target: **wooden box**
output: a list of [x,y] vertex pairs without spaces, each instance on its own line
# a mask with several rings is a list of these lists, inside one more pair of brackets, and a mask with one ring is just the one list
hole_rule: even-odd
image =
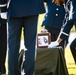
[[38,33],[37,36],[37,48],[47,48],[51,41],[51,36],[49,32],[45,33]]

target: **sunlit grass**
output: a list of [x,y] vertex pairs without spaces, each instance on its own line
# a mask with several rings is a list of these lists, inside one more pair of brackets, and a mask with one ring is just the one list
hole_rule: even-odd
[[65,55],[66,63],[68,70],[69,74],[74,75],[72,74],[76,75],[76,65],[74,61],[73,57],[69,48],[67,47],[65,50]]

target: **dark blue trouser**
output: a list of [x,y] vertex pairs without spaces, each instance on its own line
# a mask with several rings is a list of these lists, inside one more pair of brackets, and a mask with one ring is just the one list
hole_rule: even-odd
[[34,16],[25,17],[19,18],[10,18],[8,22],[8,75],[21,75],[18,69],[18,61],[19,53],[20,43],[20,39],[21,35],[22,27],[24,28],[23,32],[24,36],[24,43],[27,49],[26,53],[25,54],[25,60],[24,67],[24,71],[26,74],[27,75],[33,75],[34,70],[35,56],[35,47],[36,43],[35,45],[36,41],[37,27],[38,15],[36,15]]
[[76,37],[72,42],[70,46],[71,51],[75,62],[76,64]]

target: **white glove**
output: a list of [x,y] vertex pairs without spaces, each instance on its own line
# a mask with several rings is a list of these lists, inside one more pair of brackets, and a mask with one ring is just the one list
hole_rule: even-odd
[[1,13],[1,18],[3,19],[7,19],[7,12],[3,12],[5,13]]
[[48,48],[52,48],[58,46],[59,45],[58,41],[53,41],[55,42],[51,42],[48,46]]

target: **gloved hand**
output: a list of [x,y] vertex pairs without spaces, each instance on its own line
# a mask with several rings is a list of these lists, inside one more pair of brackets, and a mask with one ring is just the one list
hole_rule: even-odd
[[59,45],[58,41],[53,41],[55,42],[51,42],[48,46],[48,48],[52,48],[58,46]]
[[3,19],[7,19],[7,12],[3,12],[2,14],[1,12],[1,18]]

